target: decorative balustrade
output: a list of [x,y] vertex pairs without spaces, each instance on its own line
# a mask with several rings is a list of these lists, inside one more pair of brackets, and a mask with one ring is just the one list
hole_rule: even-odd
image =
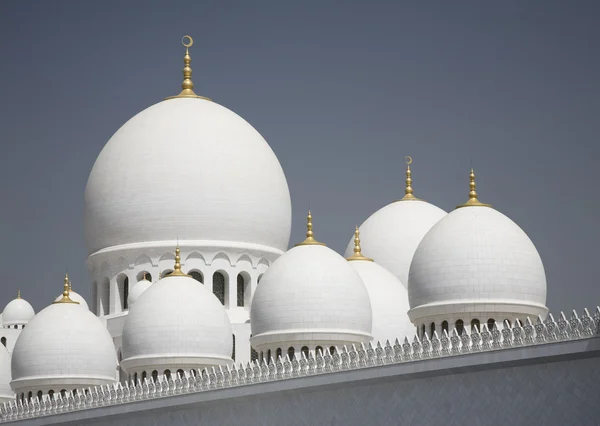
[[160,376],[156,382],[147,378],[137,383],[129,382],[94,387],[63,395],[57,392],[52,399],[49,395],[22,401],[18,400],[0,405],[0,423],[100,407],[213,390],[329,373],[340,371],[367,368],[374,366],[412,362],[429,359],[513,348],[589,338],[600,333],[600,306],[592,318],[586,308],[580,319],[574,310],[569,320],[562,311],[557,322],[550,313],[545,321],[540,316],[534,325],[529,318],[523,326],[516,320],[513,326],[505,326],[501,331],[495,323],[490,331],[483,323],[480,331],[475,329],[470,334],[463,332],[461,336],[454,328],[449,335],[444,329],[441,337],[435,332],[420,339],[416,335],[411,343],[406,337],[401,344],[397,339],[392,345],[388,340],[384,346],[380,343],[337,348],[333,353],[326,351],[290,360],[288,356],[272,359],[270,363],[256,361],[245,366],[228,365],[192,371],[173,377]]

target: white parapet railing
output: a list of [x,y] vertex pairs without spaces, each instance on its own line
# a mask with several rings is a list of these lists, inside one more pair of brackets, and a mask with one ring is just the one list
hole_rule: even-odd
[[550,313],[545,321],[539,316],[535,324],[528,318],[523,326],[516,320],[512,326],[506,323],[500,330],[495,323],[490,331],[485,323],[480,330],[475,329],[469,334],[464,332],[460,335],[454,328],[449,335],[444,329],[440,338],[435,331],[431,337],[425,334],[420,340],[416,335],[411,343],[406,337],[401,344],[397,338],[393,345],[389,342],[356,346],[346,346],[338,348],[332,353],[328,350],[307,357],[303,354],[297,359],[291,359],[287,356],[261,362],[208,368],[201,370],[193,370],[173,377],[161,376],[155,381],[147,378],[137,383],[129,382],[94,387],[62,395],[58,393],[52,398],[48,395],[4,403],[0,407],[0,423],[9,422],[107,406],[221,389],[364,368],[484,352],[590,338],[600,333],[600,307],[597,307],[593,318],[586,308],[580,318],[574,310],[569,320],[562,311],[557,322]]

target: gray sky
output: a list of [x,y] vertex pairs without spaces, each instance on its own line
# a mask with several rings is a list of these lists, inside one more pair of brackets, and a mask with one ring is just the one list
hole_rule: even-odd
[[378,209],[402,195],[405,155],[412,155],[415,194],[448,211],[467,199],[469,166],[475,165],[480,199],[508,215],[528,233],[542,256],[548,278],[548,305],[552,311],[591,308],[600,303],[598,276],[598,216],[600,76],[600,3],[591,1],[324,2],[229,2],[225,1],[155,2],[32,2],[19,0],[0,2],[0,195],[0,267],[3,271],[0,309],[20,290],[38,311],[60,293],[65,266],[69,268],[75,290],[90,299],[82,216],[84,188],[95,158],[113,133],[133,115],[180,90],[182,61],[181,35],[191,34],[195,41],[192,52],[195,90],[240,114],[264,136],[279,158],[290,186],[294,216],[291,244],[303,239],[306,208],[312,206],[316,237],[342,253],[356,226]]

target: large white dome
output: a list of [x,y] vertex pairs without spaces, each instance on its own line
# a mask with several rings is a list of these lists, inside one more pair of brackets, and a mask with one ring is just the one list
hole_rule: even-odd
[[112,383],[116,381],[117,360],[112,339],[103,323],[87,309],[75,303],[55,303],[40,311],[23,330],[14,347],[12,359],[12,388],[17,393],[33,391],[34,396],[39,389],[45,393],[51,390],[57,392],[63,389],[69,390]]
[[34,317],[35,313],[33,307],[25,300],[21,298],[20,293],[17,298],[8,303],[5,308],[2,315],[2,321],[4,326],[19,325],[25,325]]
[[263,276],[254,296],[250,312],[252,335],[252,344],[255,348],[291,345],[295,343],[340,345],[350,343],[367,342],[371,340],[372,314],[368,293],[360,277],[343,257],[327,247],[319,245],[301,245],[291,249],[276,260]]
[[[405,200],[391,203],[372,214],[360,227],[362,250],[379,264],[396,276],[404,286],[407,286],[409,269],[414,253],[425,234],[446,214],[443,210],[431,204],[421,200]],[[345,253],[346,257],[351,256],[353,251],[353,240],[350,240]]]
[[189,369],[201,368],[212,365],[224,365],[232,362],[233,335],[231,325],[225,309],[216,297],[205,286],[189,276],[179,276],[173,273],[148,287],[131,307],[123,328],[122,341],[122,368],[131,374],[146,371],[148,375],[155,369],[161,374],[166,370]]
[[[478,313],[484,313],[493,319],[501,321],[506,314],[511,321],[516,317],[546,315],[546,279],[542,261],[534,245],[522,229],[506,216],[490,207],[464,207],[453,211],[437,223],[424,237],[415,254],[411,265],[408,289],[411,309],[409,314],[414,323],[420,318],[436,316],[475,318]],[[494,319],[494,311],[503,316]],[[488,318],[477,318],[484,322]]]
[[11,378],[11,359],[9,354],[6,348],[2,345],[0,345],[0,403],[7,402],[15,400],[15,396],[10,386]]
[[150,107],[133,117],[114,134],[97,158],[89,177],[85,193],[85,225],[87,246],[90,254],[109,247],[148,242],[171,241],[178,236],[188,241],[203,241],[213,244],[264,247],[277,251],[286,251],[289,240],[291,223],[291,204],[288,186],[280,164],[268,144],[252,126],[239,116],[221,105],[204,99],[177,98],[164,101]]

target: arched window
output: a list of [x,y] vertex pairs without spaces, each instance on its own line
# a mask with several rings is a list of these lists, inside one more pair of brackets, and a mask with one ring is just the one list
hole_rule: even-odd
[[319,355],[319,353],[322,357],[323,353],[323,348],[321,346],[317,346],[315,349],[315,355]]
[[489,331],[490,329],[490,332],[493,328],[495,323],[495,320],[492,318],[491,318],[487,320],[487,325]]
[[193,278],[199,282],[203,284],[204,283],[203,281],[204,279],[202,273],[199,271],[195,270],[188,273]]
[[171,371],[168,369],[167,368],[164,372],[164,376],[165,376],[167,380],[171,380]]
[[235,361],[235,355],[236,355],[235,351],[235,347],[236,339],[234,334],[232,334],[232,360]]
[[42,399],[43,393],[41,390],[38,390],[37,394],[37,398],[40,400]]
[[14,325],[14,329],[18,329],[18,325]]
[[334,355],[336,351],[336,347],[334,346],[330,346],[329,350],[330,354],[330,355]]
[[64,398],[66,395],[66,390],[64,389],[63,388],[60,392],[62,398]]
[[53,390],[49,390],[48,393],[48,394],[50,398],[50,399],[54,399],[54,392]]
[[281,348],[277,348],[276,353],[277,360],[279,360],[279,359],[282,355],[282,350]]
[[156,370],[155,369],[152,373],[152,378],[153,382],[157,382],[158,376],[158,371]]
[[122,273],[117,279],[118,294],[121,302],[121,310],[128,310],[128,305],[127,300],[129,292],[129,280],[127,276]]
[[462,336],[464,329],[464,324],[463,320],[460,319],[456,321],[455,326],[457,332],[459,336]]
[[259,357],[259,362],[262,363],[264,359],[263,351],[261,351]]
[[170,275],[173,271],[169,269],[170,270],[166,270],[161,273],[161,277],[164,278]]
[[6,348],[7,342],[7,341],[6,337],[2,337],[0,340],[0,341]]
[[301,351],[305,358],[308,358],[309,356],[309,348],[307,346],[303,346],[301,349]]
[[76,397],[78,393],[77,390],[78,389],[73,389],[72,393],[74,398],[75,397]]
[[257,351],[253,348],[251,348],[251,362],[254,362],[258,360],[258,355]]
[[257,281],[257,285],[259,284],[262,278],[263,274],[261,274],[260,276],[259,274]]
[[220,272],[215,272],[213,276],[213,293],[219,300],[225,306],[225,279],[224,275]]
[[443,321],[442,324],[442,332],[444,331],[448,332],[448,323],[447,321]]
[[423,338],[425,334],[426,330],[425,324],[422,324],[421,331],[421,338]]
[[472,319],[471,324],[471,332],[480,332],[480,321],[477,319]]
[[133,380],[135,385],[139,384],[138,383],[138,374],[136,373],[134,373]]
[[267,352],[267,363],[270,364],[271,362],[271,352],[270,348]]
[[243,307],[244,305],[244,300],[245,282],[244,278],[242,274],[238,274],[237,277],[237,306],[239,307]]
[[179,378],[183,378],[185,375],[184,370],[182,369],[178,369],[177,372],[177,374]]
[[510,328],[511,326],[511,321],[509,319],[505,319],[504,322],[504,326]]
[[430,337],[434,337],[433,336],[436,330],[435,329],[435,324],[433,321],[430,325]]
[[33,394],[32,391],[29,391],[28,396],[28,400],[31,401],[32,399]]
[[146,371],[143,371],[142,374],[142,384],[144,383],[146,378],[147,378],[147,374]]
[[520,319],[516,319],[516,326],[523,327],[523,324],[521,320]]
[[293,360],[295,355],[295,349],[293,347],[289,347],[288,350],[288,356],[290,360]]
[[152,282],[152,276],[149,272],[145,271],[141,271],[137,276],[137,280],[138,282],[145,279],[146,280]]

